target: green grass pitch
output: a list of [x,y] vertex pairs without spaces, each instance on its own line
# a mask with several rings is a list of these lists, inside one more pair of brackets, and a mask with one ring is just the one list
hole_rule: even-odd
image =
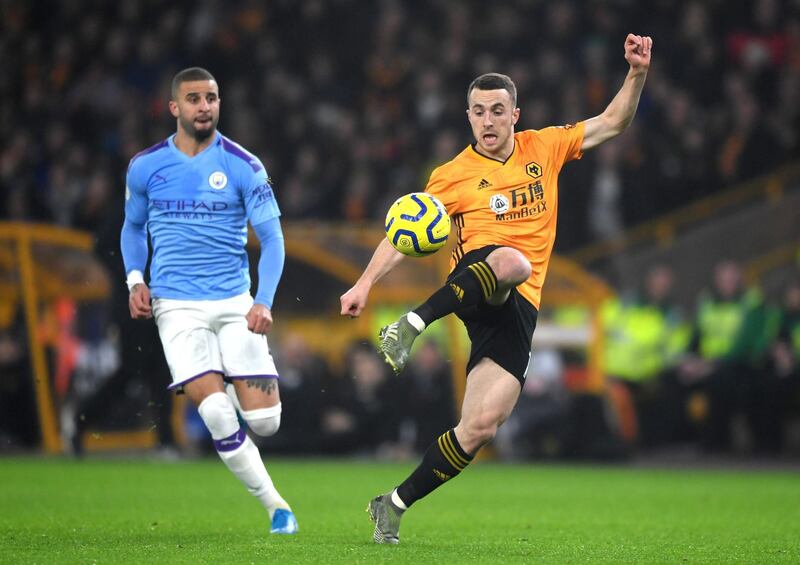
[[480,462],[413,508],[404,518],[400,546],[378,546],[371,542],[372,526],[364,510],[368,499],[402,480],[412,465],[335,460],[266,460],[271,474],[297,514],[301,530],[297,536],[269,536],[267,514],[216,459],[170,463],[145,460],[87,460],[13,458],[0,460],[0,563],[528,563],[623,562],[800,563],[800,476],[792,472],[667,470],[605,467],[508,465]]

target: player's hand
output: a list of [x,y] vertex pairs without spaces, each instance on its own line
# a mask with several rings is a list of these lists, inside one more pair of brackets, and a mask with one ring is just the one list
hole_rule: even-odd
[[649,68],[651,59],[652,41],[651,37],[647,36],[641,36],[633,34],[629,34],[626,38],[624,47],[626,60],[629,64],[632,70],[637,71],[642,71],[646,72]]
[[132,319],[142,320],[152,318],[151,297],[149,287],[143,283],[137,283],[131,290],[129,296],[129,308]]
[[358,283],[340,297],[341,307],[340,315],[345,316],[349,316],[352,318],[358,317],[366,306],[367,298],[370,290],[369,286]]
[[271,310],[266,306],[262,304],[253,304],[246,317],[248,328],[253,333],[265,335],[270,331],[273,321]]

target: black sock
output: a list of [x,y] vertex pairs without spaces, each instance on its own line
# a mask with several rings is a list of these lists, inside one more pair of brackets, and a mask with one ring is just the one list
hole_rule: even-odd
[[455,431],[451,429],[441,435],[427,449],[420,464],[402,484],[397,487],[397,493],[399,497],[407,507],[428,494],[461,472],[472,460],[473,456],[465,453],[457,441]]
[[424,303],[414,310],[427,325],[461,308],[476,305],[488,299],[497,290],[497,277],[486,261],[480,261],[472,264],[438,290]]

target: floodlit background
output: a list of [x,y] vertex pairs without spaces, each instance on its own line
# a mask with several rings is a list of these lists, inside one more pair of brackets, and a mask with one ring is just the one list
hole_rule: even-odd
[[702,2],[545,2],[377,1],[18,2],[0,1],[0,319],[0,453],[156,453],[169,458],[214,453],[197,412],[164,389],[170,381],[153,322],[130,321],[119,246],[126,164],[134,154],[175,132],[167,107],[170,79],[181,68],[197,65],[209,69],[221,85],[221,130],[261,158],[274,181],[286,236],[287,264],[274,306],[275,328],[269,339],[279,368],[284,411],[280,434],[259,441],[264,454],[373,456],[408,462],[457,419],[467,350],[464,334],[454,316],[436,324],[418,345],[410,369],[394,378],[374,353],[373,340],[379,327],[418,303],[440,284],[448,270],[446,250],[429,259],[409,260],[375,289],[367,314],[358,321],[340,319],[338,297],[355,281],[378,241],[387,204],[403,193],[421,190],[432,168],[451,158],[472,140],[464,113],[466,86],[480,72],[509,73],[519,87],[520,130],[569,123],[601,113],[627,73],[622,44],[628,31],[654,37],[653,62],[634,124],[624,135],[565,167],[560,179],[560,222],[529,374],[518,408],[486,455],[503,460],[678,458],[686,462],[719,456],[797,460],[800,452],[800,7],[796,1]]

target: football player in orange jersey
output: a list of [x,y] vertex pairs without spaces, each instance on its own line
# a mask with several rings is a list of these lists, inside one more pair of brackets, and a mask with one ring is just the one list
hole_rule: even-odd
[[[629,71],[619,92],[601,114],[573,125],[517,132],[513,129],[520,116],[514,83],[505,75],[490,73],[476,78],[467,89],[467,115],[476,141],[452,160],[433,171],[425,190],[442,200],[457,229],[457,243],[451,263],[453,268],[446,282],[427,301],[382,330],[380,351],[398,374],[406,364],[415,338],[433,321],[454,312],[466,325],[472,346],[467,367],[468,378],[459,424],[434,440],[411,475],[396,488],[371,500],[367,509],[375,525],[375,542],[398,544],[400,520],[406,508],[461,472],[482,446],[491,441],[516,404],[526,372],[545,274],[555,236],[558,174],[563,164],[623,132],[633,120],[650,63],[652,38],[629,34],[623,46]],[[341,315],[356,317],[364,310],[371,287],[394,268],[404,257],[384,238],[357,283],[341,297]]]

